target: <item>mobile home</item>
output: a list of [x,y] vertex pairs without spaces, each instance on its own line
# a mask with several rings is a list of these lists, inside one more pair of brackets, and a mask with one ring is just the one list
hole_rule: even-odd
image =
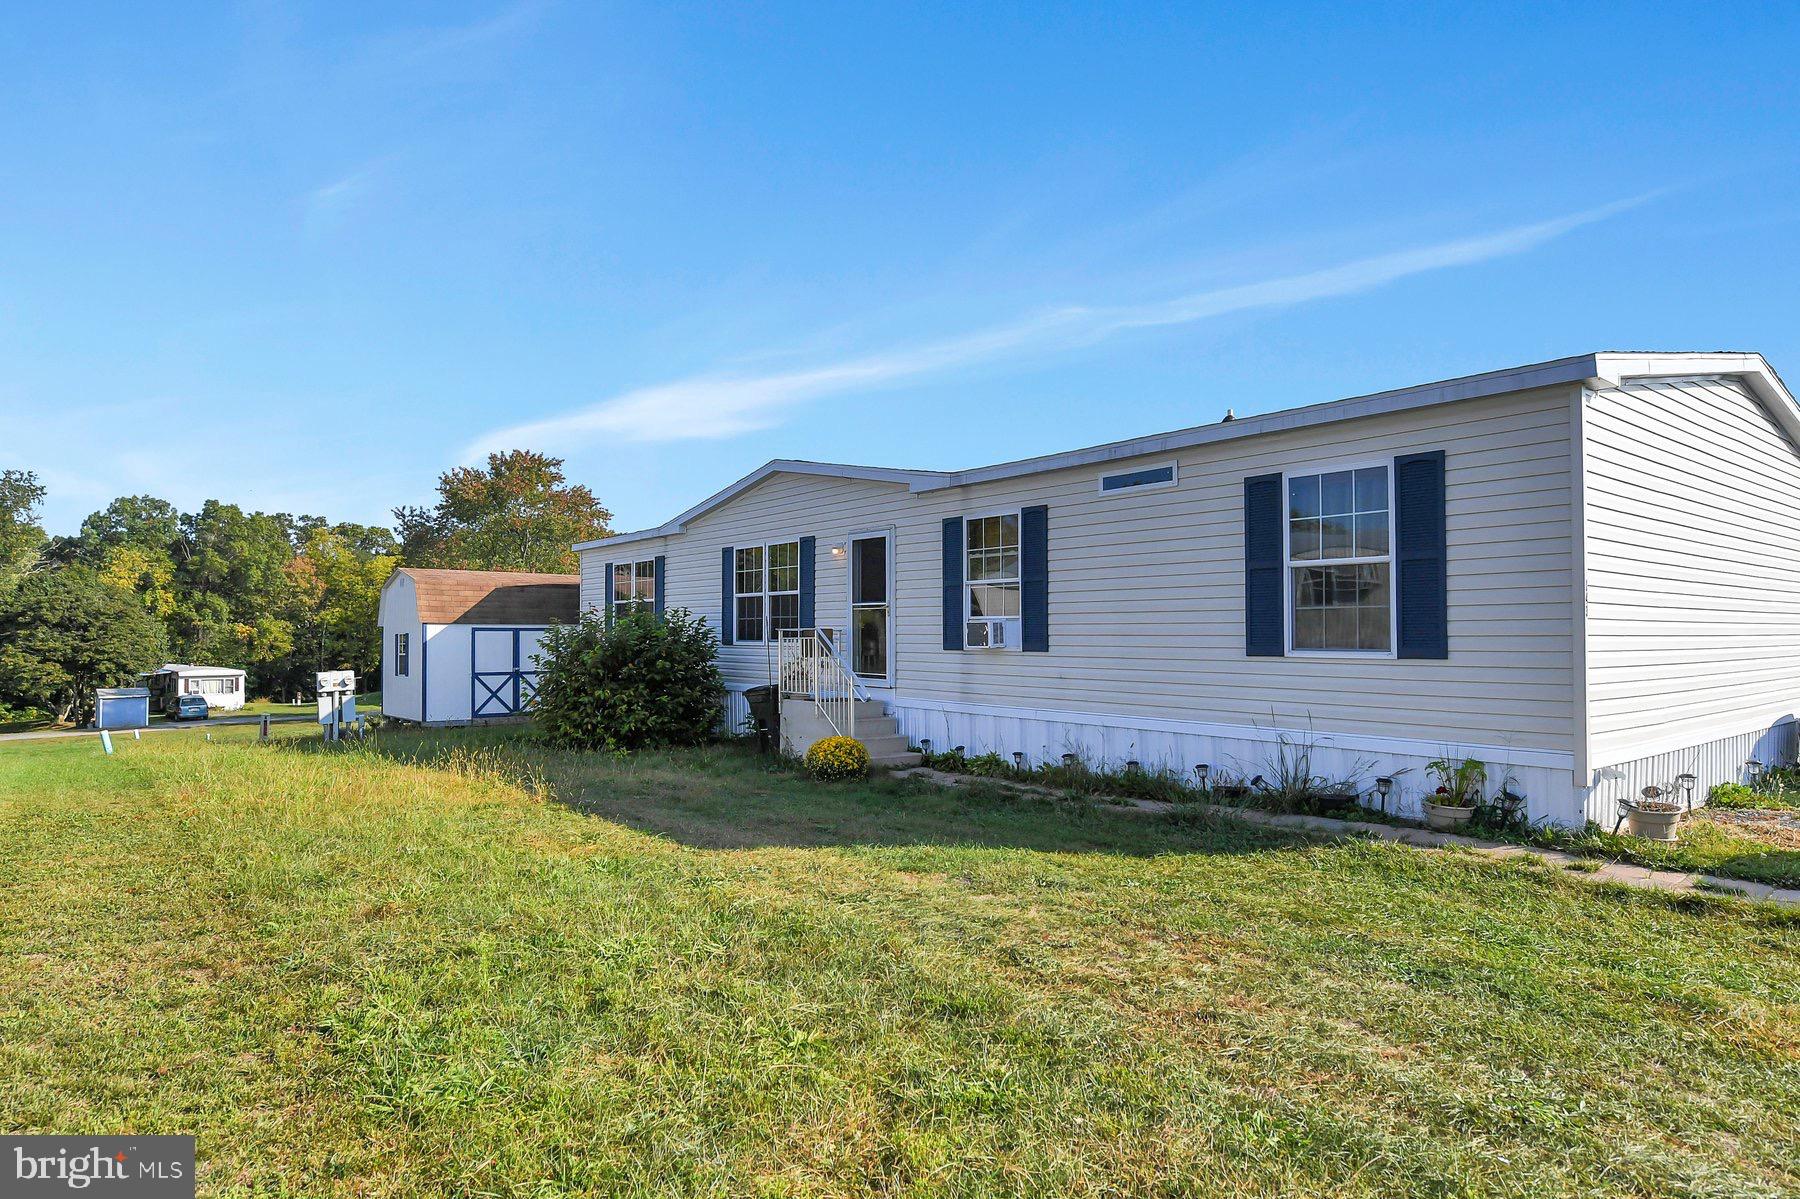
[[168,663],[148,675],[147,682],[156,710],[164,713],[173,711],[177,697],[184,695],[202,695],[210,711],[237,710],[244,706],[246,698],[246,673],[243,669],[172,663]]
[[1762,356],[1746,353],[1596,353],[955,472],[775,460],[656,528],[577,545],[585,610],[662,598],[716,625],[734,724],[744,719],[743,690],[776,680],[785,641],[819,629],[855,683],[865,721],[890,717],[906,740],[1052,761],[1068,751],[1101,761],[1265,774],[1288,746],[1310,744],[1313,772],[1340,781],[1395,778],[1398,810],[1417,812],[1433,758],[1475,756],[1525,794],[1532,818],[1568,825],[1612,818],[1619,798],[1693,774],[1699,792],[1757,762],[1791,761],[1800,695],[1800,408]]

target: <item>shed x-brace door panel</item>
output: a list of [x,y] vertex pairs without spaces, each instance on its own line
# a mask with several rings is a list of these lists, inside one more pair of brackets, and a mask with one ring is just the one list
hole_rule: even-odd
[[537,671],[529,668],[537,647],[539,630],[477,628],[471,631],[472,681],[471,714],[474,719],[509,716],[528,709],[536,695]]

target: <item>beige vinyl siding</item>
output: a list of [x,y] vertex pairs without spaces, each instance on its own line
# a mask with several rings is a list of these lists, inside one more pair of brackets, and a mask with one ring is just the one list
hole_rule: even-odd
[[[856,532],[887,528],[895,533],[896,692],[910,699],[1198,722],[1293,727],[1435,741],[1567,752],[1572,748],[1571,421],[1577,389],[1558,387],[1227,441],[1180,451],[1178,486],[1106,495],[1097,493],[1098,474],[1170,460],[1170,452],[917,494],[895,484],[779,474],[692,522],[679,536],[583,553],[584,604],[598,603],[601,563],[631,555],[667,554],[667,603],[718,618],[720,546],[817,536],[816,609],[820,625],[846,624],[846,560],[830,553]],[[1446,662],[1361,658],[1246,658],[1243,627],[1243,479],[1258,474],[1351,462],[1387,462],[1400,453],[1446,450],[1450,654]],[[941,649],[941,520],[1039,503],[1049,505],[1049,653]],[[766,682],[766,651],[761,645],[723,650],[728,679],[742,683]]]
[[1768,725],[1800,709],[1800,452],[1759,402],[1735,379],[1714,379],[1633,384],[1590,393],[1585,414],[1587,645],[1591,761],[1601,766]]

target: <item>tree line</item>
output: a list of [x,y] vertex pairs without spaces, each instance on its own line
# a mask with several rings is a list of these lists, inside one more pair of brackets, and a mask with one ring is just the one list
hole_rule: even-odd
[[394,527],[328,521],[324,517],[249,511],[229,502],[208,500],[190,513],[152,495],[122,496],[87,517],[74,535],[49,536],[38,522],[47,491],[30,469],[0,470],[0,714],[40,712],[65,721],[89,717],[95,687],[135,684],[140,674],[170,660],[244,668],[250,695],[298,701],[310,697],[316,671],[351,667],[362,678],[377,678],[380,663],[379,590],[397,566],[574,572],[573,542],[608,535],[610,514],[587,487],[566,482],[562,460],[530,451],[490,454],[485,467],[460,467],[439,476],[435,505],[393,509]]

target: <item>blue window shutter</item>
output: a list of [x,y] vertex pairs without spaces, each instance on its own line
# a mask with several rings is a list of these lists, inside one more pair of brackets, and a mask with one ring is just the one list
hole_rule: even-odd
[[1049,648],[1048,617],[1047,506],[1039,505],[1022,508],[1020,522],[1021,569],[1021,632],[1022,650],[1026,652],[1047,652]]
[[721,550],[721,599],[719,633],[720,644],[728,646],[734,644],[735,620],[735,552],[733,547],[727,546]]
[[1247,656],[1283,656],[1285,645],[1285,608],[1282,476],[1278,473],[1245,478],[1244,483],[1244,565],[1245,651]]
[[816,539],[810,535],[799,538],[799,627],[803,629],[815,628],[815,563]]
[[654,612],[659,618],[664,613],[665,605],[665,556],[657,555],[654,559]]
[[1439,451],[1398,456],[1394,462],[1394,497],[1395,563],[1398,576],[1395,592],[1398,605],[1397,657],[1413,659],[1448,659],[1446,575],[1447,553],[1445,498],[1445,452]]
[[944,519],[942,523],[942,642],[944,650],[961,650],[963,646],[963,523],[960,517]]
[[603,612],[605,623],[610,624],[613,615],[614,603],[614,563],[608,562],[604,566]]

